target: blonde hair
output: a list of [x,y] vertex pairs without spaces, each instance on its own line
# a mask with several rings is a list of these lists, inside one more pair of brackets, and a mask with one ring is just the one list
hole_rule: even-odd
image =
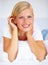
[[[21,2],[16,3],[12,11],[12,15],[15,16],[16,16],[24,10],[31,7],[31,4],[25,1],[21,1]],[[33,8],[32,11],[33,13]]]

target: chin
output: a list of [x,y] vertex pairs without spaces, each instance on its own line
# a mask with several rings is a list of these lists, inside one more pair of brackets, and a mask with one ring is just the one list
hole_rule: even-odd
[[31,29],[27,28],[29,29],[24,29],[21,31],[26,32],[30,30]]

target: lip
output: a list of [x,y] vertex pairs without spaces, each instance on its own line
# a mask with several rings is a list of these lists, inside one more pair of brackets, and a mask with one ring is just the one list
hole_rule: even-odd
[[23,28],[27,28],[31,25],[29,24],[25,24],[21,26],[23,26]]

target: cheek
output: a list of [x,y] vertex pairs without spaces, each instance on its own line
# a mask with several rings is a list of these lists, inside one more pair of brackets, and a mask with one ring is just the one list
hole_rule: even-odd
[[31,19],[33,25],[34,22],[34,18]]
[[18,18],[17,23],[21,24],[23,21],[23,19],[19,19]]
[[29,21],[32,26],[34,21],[33,20],[33,19],[30,19]]
[[22,22],[21,21],[17,21],[17,25],[19,29],[20,28],[22,24]]

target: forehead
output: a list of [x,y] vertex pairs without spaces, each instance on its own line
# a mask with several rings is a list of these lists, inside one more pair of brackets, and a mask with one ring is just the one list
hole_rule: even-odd
[[18,14],[18,16],[23,15],[32,15],[33,13],[33,12],[32,8],[29,8],[22,11],[22,12]]

